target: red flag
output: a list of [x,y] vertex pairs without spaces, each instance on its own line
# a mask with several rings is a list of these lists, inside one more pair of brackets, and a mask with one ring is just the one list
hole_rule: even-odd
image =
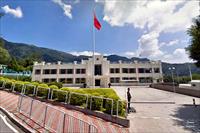
[[99,31],[101,29],[101,25],[96,16],[96,15],[94,11],[94,25]]

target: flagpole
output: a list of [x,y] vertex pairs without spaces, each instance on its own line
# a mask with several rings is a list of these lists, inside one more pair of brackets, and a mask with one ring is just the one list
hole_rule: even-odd
[[[94,89],[95,87],[95,29],[93,25],[92,24],[93,28],[93,76],[92,83]],[[92,12],[94,13],[94,11]],[[93,14],[93,15],[94,15],[95,14]],[[94,20],[93,19],[93,21],[94,21]]]

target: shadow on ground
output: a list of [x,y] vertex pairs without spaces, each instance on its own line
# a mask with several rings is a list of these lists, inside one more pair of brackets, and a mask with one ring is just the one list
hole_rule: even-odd
[[184,129],[189,130],[196,133],[196,132],[200,133],[200,105],[197,105],[196,107],[193,105],[184,105],[180,107],[176,110],[176,111],[174,115],[171,115],[175,118],[174,120],[174,124],[179,126],[183,126]]

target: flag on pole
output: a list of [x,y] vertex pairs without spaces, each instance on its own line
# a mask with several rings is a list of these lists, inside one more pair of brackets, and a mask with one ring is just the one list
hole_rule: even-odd
[[101,29],[101,25],[96,16],[95,11],[94,14],[94,25],[96,28],[96,29],[100,30]]

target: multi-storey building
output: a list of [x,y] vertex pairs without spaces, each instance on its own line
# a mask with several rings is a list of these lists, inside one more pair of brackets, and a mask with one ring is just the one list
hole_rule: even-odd
[[35,62],[33,67],[32,80],[34,81],[49,82],[58,81],[56,82],[61,82],[66,86],[82,86],[84,83],[88,85],[86,86],[91,86],[95,85],[96,86],[107,87],[110,82],[112,86],[113,85],[135,85],[147,83],[158,82],[162,82],[162,70],[161,61],[150,61],[136,62],[138,61],[130,62],[121,62],[123,61],[115,62],[111,62],[109,61],[101,55],[96,55],[95,58],[90,58],[87,60],[83,60],[80,62],[76,62],[64,64],[59,61],[56,63],[44,63],[46,62],[39,63]]

